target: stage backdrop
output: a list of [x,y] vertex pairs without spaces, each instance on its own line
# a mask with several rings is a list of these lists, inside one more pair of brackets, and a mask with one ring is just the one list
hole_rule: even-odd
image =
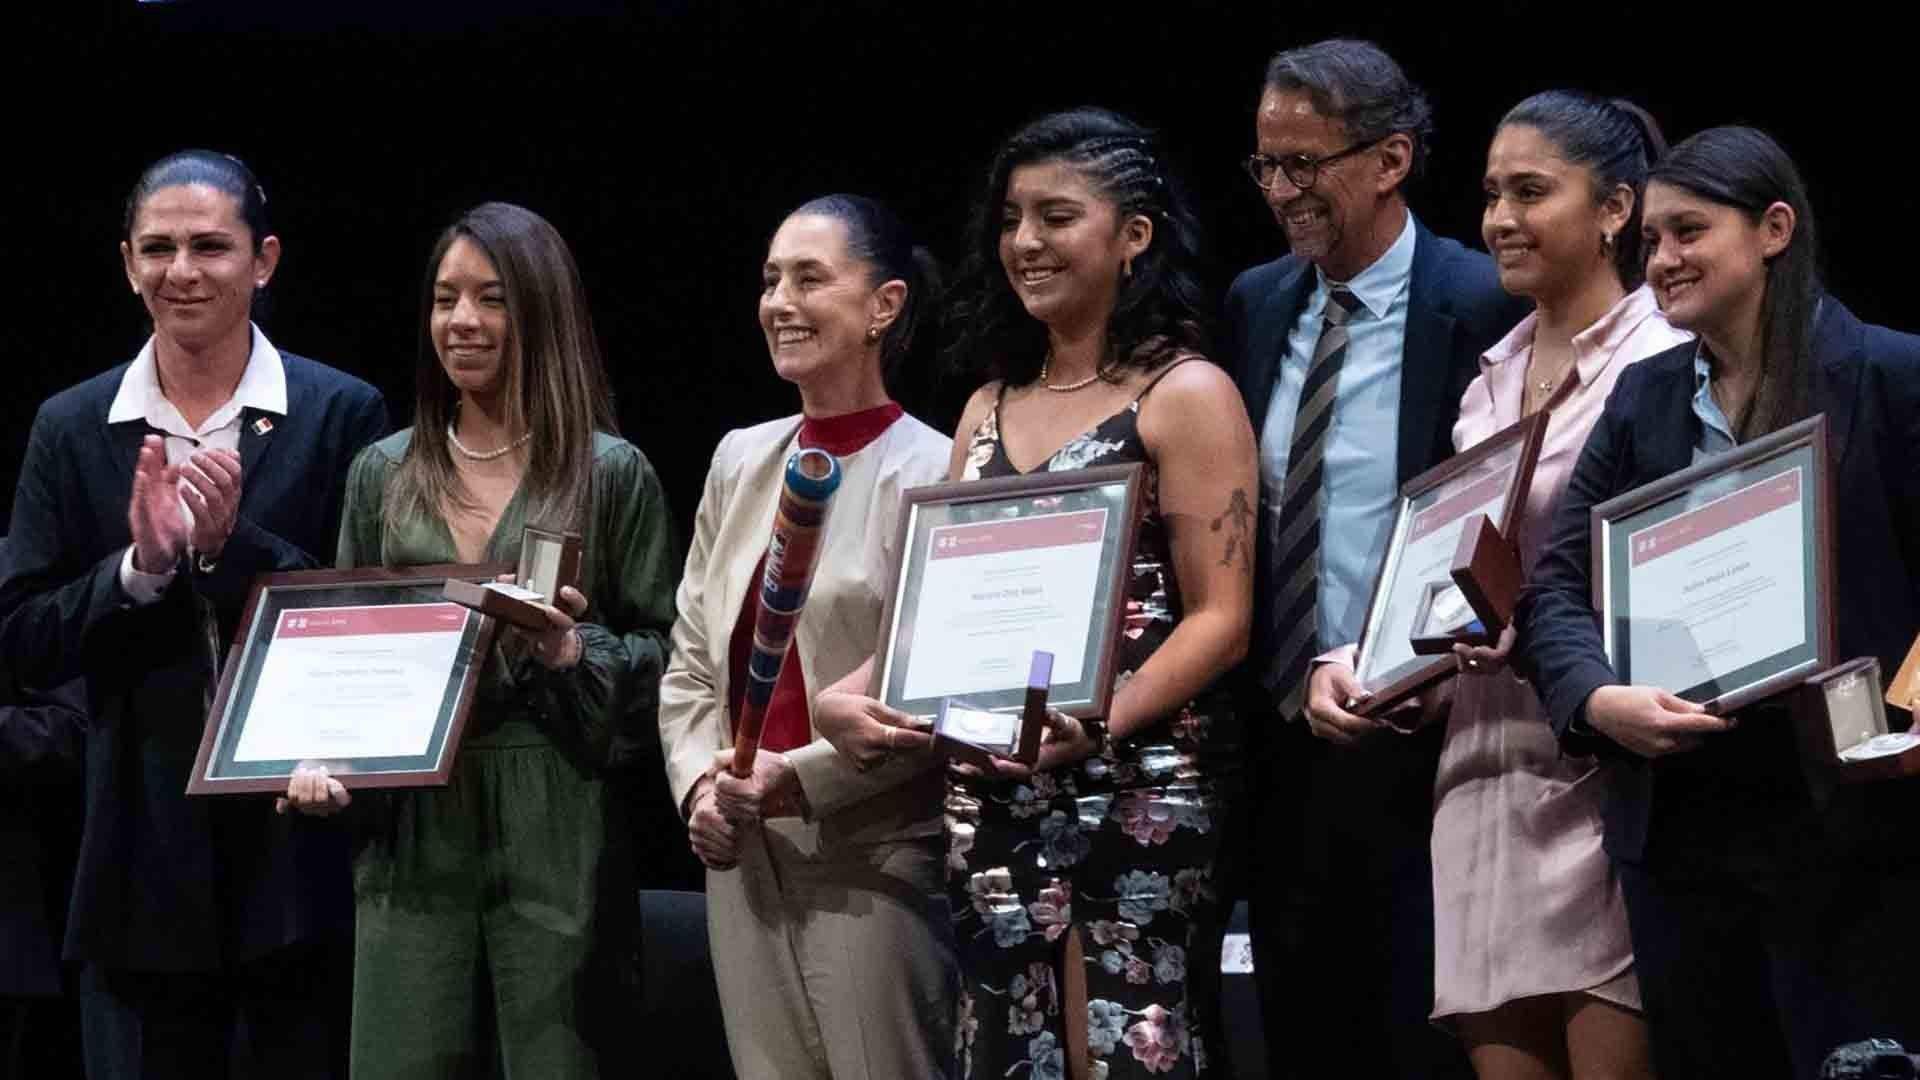
[[[1379,40],[1431,91],[1439,129],[1430,171],[1413,196],[1416,212],[1433,228],[1479,247],[1480,174],[1494,121],[1533,90],[1569,85],[1636,98],[1677,137],[1718,122],[1755,122],[1782,136],[1809,173],[1835,290],[1864,317],[1912,329],[1920,320],[1910,299],[1917,199],[1907,163],[1911,108],[1889,28],[1835,9],[1815,26],[1773,26],[1748,13],[1737,30],[1676,5],[1364,4],[746,3],[730,0],[623,5],[577,0],[496,4],[75,0],[8,16],[12,93],[4,185],[8,324],[0,343],[10,387],[0,406],[0,498],[10,503],[28,422],[44,396],[131,357],[147,332],[117,254],[124,194],[144,164],[172,149],[201,145],[240,154],[261,174],[285,253],[263,325],[279,345],[362,375],[384,390],[401,424],[409,415],[425,256],[437,232],[462,209],[489,198],[520,202],[551,218],[578,254],[612,373],[623,431],[655,461],[684,537],[713,445],[725,430],[794,411],[798,398],[772,374],[754,317],[763,247],[784,212],[814,195],[848,189],[888,200],[949,260],[991,150],[1006,131],[1044,110],[1087,102],[1114,107],[1157,127],[1200,201],[1222,289],[1234,271],[1282,253],[1280,235],[1237,163],[1252,150],[1252,115],[1265,59],[1277,49],[1340,33]],[[929,352],[909,370],[900,394],[913,411],[948,429],[969,387],[937,380]]]

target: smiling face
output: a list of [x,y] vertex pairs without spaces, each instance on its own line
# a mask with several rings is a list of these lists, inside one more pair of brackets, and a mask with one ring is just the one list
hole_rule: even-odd
[[129,238],[120,245],[127,278],[152,318],[156,335],[171,345],[196,353],[222,340],[247,333],[253,292],[270,280],[280,254],[277,237],[263,237],[256,253],[256,239],[241,217],[236,198],[204,184],[184,184],[159,189],[137,208]]
[[799,386],[823,377],[836,377],[869,360],[878,364],[878,340],[897,313],[898,294],[904,296],[904,284],[895,289],[876,287],[872,265],[848,252],[846,224],[823,214],[798,214],[788,218],[772,238],[764,265],[758,317],[777,375]]
[[1490,147],[1484,182],[1483,239],[1496,261],[1503,289],[1514,295],[1549,300],[1577,289],[1593,272],[1613,272],[1600,243],[1602,235],[1617,236],[1630,216],[1633,192],[1623,187],[1598,198],[1592,170],[1564,160],[1557,146],[1532,126],[1516,124],[1500,127]]
[[[1337,280],[1346,280],[1375,254],[1364,251],[1374,240],[1386,207],[1378,192],[1396,186],[1406,169],[1404,135],[1384,140],[1379,149],[1354,153],[1320,165],[1311,188],[1301,189],[1280,170],[1262,194],[1295,255],[1313,261]],[[1256,117],[1257,152],[1274,159],[1303,155],[1318,161],[1349,149],[1353,142],[1344,122],[1320,114],[1306,91],[1270,87],[1263,93]]]
[[435,274],[429,335],[444,373],[463,396],[489,396],[499,392],[516,356],[505,288],[492,261],[479,246],[466,236],[458,236],[449,245]]
[[1152,222],[1142,214],[1122,218],[1115,202],[1096,191],[1079,170],[1062,161],[1052,160],[1018,166],[1011,171],[1002,210],[999,256],[1011,287],[1030,315],[1057,331],[1105,325],[1113,309],[1124,265],[1148,249],[1152,234]]
[[1773,203],[1757,221],[1737,208],[1708,200],[1678,187],[1655,180],[1648,185],[1642,233],[1648,255],[1647,276],[1663,313],[1673,325],[1713,338],[1730,339],[1738,336],[1740,327],[1757,325],[1766,287],[1767,261],[1785,250],[1793,237],[1794,213],[1783,203]]

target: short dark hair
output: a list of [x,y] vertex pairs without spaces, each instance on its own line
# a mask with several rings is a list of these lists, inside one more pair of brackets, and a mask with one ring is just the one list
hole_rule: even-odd
[[1614,263],[1623,286],[1632,291],[1644,281],[1645,264],[1640,236],[1645,184],[1650,168],[1667,151],[1664,137],[1649,113],[1622,99],[1609,100],[1577,90],[1550,90],[1532,95],[1509,110],[1499,126],[1523,126],[1535,129],[1556,148],[1565,160],[1592,172],[1597,198],[1603,199],[1618,186],[1625,185],[1634,193],[1632,213],[1614,243]]
[[134,223],[140,208],[151,195],[170,187],[198,184],[223,192],[235,199],[241,219],[251,232],[253,252],[258,255],[270,231],[266,211],[267,196],[251,169],[239,157],[203,149],[187,149],[170,154],[155,162],[143,171],[127,198],[124,211],[123,238],[131,240]]
[[1340,122],[1353,142],[1379,140],[1396,133],[1406,133],[1413,144],[1408,179],[1418,178],[1423,172],[1433,133],[1432,109],[1425,94],[1379,46],[1364,40],[1332,39],[1277,53],[1266,66],[1265,85],[1268,89],[1305,92],[1319,113]]
[[1795,229],[1787,247],[1766,263],[1765,292],[1760,315],[1760,377],[1743,415],[1730,418],[1740,441],[1777,431],[1813,413],[1813,367],[1810,351],[1812,324],[1821,292],[1814,216],[1805,185],[1793,160],[1779,143],[1758,128],[1725,126],[1704,130],[1684,140],[1650,170],[1649,179],[1681,189],[1701,199],[1740,211],[1751,222],[1758,223],[1773,202],[1785,203],[1795,212]]
[[1046,332],[1013,292],[999,255],[1005,197],[1013,170],[1021,165],[1057,161],[1073,167],[1097,193],[1113,203],[1121,219],[1143,214],[1154,222],[1151,244],[1132,263],[1132,274],[1121,283],[1106,329],[1106,354],[1099,372],[1112,379],[1125,367],[1156,368],[1183,352],[1206,353],[1213,318],[1210,295],[1202,282],[1200,227],[1184,189],[1153,132],[1117,113],[1096,107],[1082,107],[1042,116],[1017,130],[1001,145],[990,166],[968,227],[966,251],[946,314],[951,333],[947,350],[952,369],[982,380],[997,379],[1019,386],[1038,378],[1047,346]]
[[811,199],[787,216],[818,215],[840,222],[846,230],[847,253],[872,267],[874,285],[897,279],[907,284],[907,295],[900,312],[880,339],[882,373],[891,385],[901,373],[896,370],[922,334],[941,284],[938,263],[925,247],[915,244],[906,223],[881,201],[857,194],[835,193]]

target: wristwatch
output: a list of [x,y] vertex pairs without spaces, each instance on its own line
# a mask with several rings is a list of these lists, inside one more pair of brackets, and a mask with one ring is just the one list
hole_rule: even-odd
[[216,571],[219,565],[219,559],[217,555],[211,556],[197,551],[193,553],[192,564],[195,571],[201,574],[210,574]]

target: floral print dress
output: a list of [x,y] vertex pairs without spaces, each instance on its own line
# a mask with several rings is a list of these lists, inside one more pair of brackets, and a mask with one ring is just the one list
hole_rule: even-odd
[[[1188,957],[1218,956],[1220,926],[1213,882],[1219,831],[1238,775],[1239,730],[1225,689],[1216,685],[1173,713],[1073,767],[1037,773],[1026,784],[953,776],[947,795],[948,877],[963,977],[956,1034],[957,1076],[1065,1080],[1064,962],[1068,926],[1079,926],[1085,960],[1089,1061],[1093,1078],[1206,1075],[1207,1054],[1188,992]],[[1157,498],[1157,477],[1136,429],[1143,392],[1122,410],[1062,447],[1043,467],[1051,472],[1130,462],[1149,463],[1146,508],[1137,537],[1124,634],[1118,648],[1116,689],[1142,666],[1179,620],[1181,605]],[[972,436],[963,480],[1018,474],[999,441],[998,402]]]

